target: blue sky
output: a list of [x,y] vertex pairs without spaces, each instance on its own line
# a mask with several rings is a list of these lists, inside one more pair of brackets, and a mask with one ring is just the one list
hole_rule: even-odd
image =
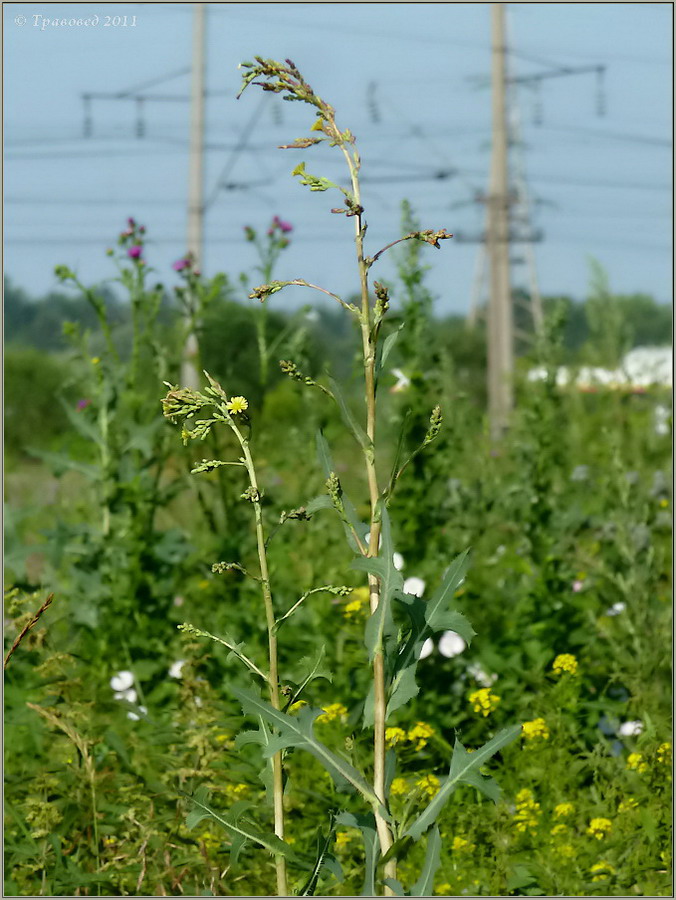
[[[335,107],[339,123],[353,131],[362,155],[369,253],[399,236],[401,199],[409,198],[423,227],[475,235],[484,227],[484,209],[472,199],[487,186],[490,151],[490,3],[208,4],[206,214],[205,272],[237,275],[254,265],[252,247],[243,240],[243,225],[264,228],[275,213],[294,223],[293,241],[275,273],[278,278],[303,278],[345,295],[357,289],[350,221],[328,213],[338,198],[331,193],[309,193],[289,173],[304,158],[310,171],[337,180],[346,178],[339,155],[314,148],[303,153],[275,148],[306,133],[312,119],[308,108],[250,88],[238,102],[238,62],[256,55],[293,59],[315,90]],[[190,67],[193,11],[190,4],[8,4],[4,5],[5,145],[5,273],[33,295],[54,288],[53,265],[66,262],[88,283],[114,275],[105,253],[130,214],[148,227],[148,260],[167,285],[175,281],[170,264],[185,251]],[[533,227],[544,231],[544,240],[534,245],[540,291],[585,297],[591,255],[606,267],[613,291],[652,293],[660,302],[672,301],[672,6],[665,3],[516,4],[507,5],[511,72],[518,77],[558,67],[606,66],[603,117],[597,115],[597,84],[593,72],[546,80],[539,95],[543,123],[535,125],[536,99],[531,89],[520,87],[516,98],[523,144],[519,155],[533,203]],[[428,248],[429,280],[440,313],[468,311],[480,245],[450,241],[439,251]],[[177,102],[145,101],[145,137],[135,136],[135,106],[130,101],[96,100],[92,107],[93,136],[83,137],[83,92],[120,92],[156,80],[147,93],[177,95]],[[77,18],[99,14],[98,26],[42,27],[43,18]],[[274,304],[308,302],[308,291],[292,289]],[[523,264],[514,266],[514,284],[528,286],[528,270]],[[105,16],[127,16],[128,25],[104,26]],[[392,276],[392,264],[386,262],[374,277]]]

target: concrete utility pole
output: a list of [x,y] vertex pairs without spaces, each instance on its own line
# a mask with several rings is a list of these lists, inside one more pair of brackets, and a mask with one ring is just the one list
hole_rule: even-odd
[[488,325],[488,392],[490,425],[493,438],[499,438],[505,429],[513,403],[512,377],[514,365],[513,342],[513,318],[510,286],[509,229],[508,136],[506,109],[506,74],[505,9],[503,3],[494,3],[492,7],[492,131],[493,135],[490,188],[488,202],[487,245],[490,273],[490,287]]
[[[204,183],[203,161],[204,155],[205,107],[205,80],[206,58],[205,39],[206,3],[195,3],[194,10],[191,103],[188,198],[187,247],[193,257],[197,268],[201,270],[203,263]],[[195,365],[198,348],[195,333],[189,333],[184,350],[181,374],[181,386],[195,389],[199,387],[200,380]]]

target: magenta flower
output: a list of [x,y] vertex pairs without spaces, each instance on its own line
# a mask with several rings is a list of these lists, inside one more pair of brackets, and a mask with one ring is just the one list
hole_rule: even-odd
[[173,263],[172,268],[175,271],[179,272],[191,267],[191,260],[187,257],[185,257],[180,259]]
[[135,228],[136,224],[135,219],[131,217],[127,218],[127,223],[130,229],[131,229]]
[[293,226],[288,221],[282,220],[276,215],[273,219],[273,226],[278,228],[284,233],[289,233],[293,231]]
[[83,398],[78,401],[76,407],[78,411],[84,410],[91,402],[91,400],[87,398]]
[[135,245],[127,249],[127,253],[130,258],[138,260],[141,257],[143,249],[142,245]]

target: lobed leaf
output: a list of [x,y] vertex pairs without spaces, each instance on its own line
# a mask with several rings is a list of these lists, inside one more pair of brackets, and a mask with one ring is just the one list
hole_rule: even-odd
[[460,783],[467,783],[477,788],[495,800],[499,795],[499,789],[492,779],[480,776],[478,769],[498,751],[518,737],[521,732],[521,725],[514,725],[502,730],[478,750],[471,754],[467,752],[459,740],[456,740],[448,776],[437,793],[425,809],[404,833],[416,840],[433,824],[452,793]]
[[[245,713],[257,716],[261,716],[278,731],[264,750],[264,756],[271,756],[283,749],[293,747],[305,750],[318,759],[327,770],[339,789],[351,786],[357,789],[372,807],[381,806],[373,788],[366,781],[359,771],[348,762],[333,752],[315,737],[313,730],[313,722],[323,710],[306,708],[301,709],[298,716],[290,716],[276,709],[253,692],[245,689],[232,688],[232,693],[240,702]],[[381,814],[387,815],[384,809]]]

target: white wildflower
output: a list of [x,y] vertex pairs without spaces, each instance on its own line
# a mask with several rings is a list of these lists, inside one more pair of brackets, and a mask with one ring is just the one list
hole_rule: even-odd
[[615,616],[620,614],[625,611],[626,607],[626,603],[619,601],[621,602],[617,602],[605,611],[605,616]]
[[124,691],[132,687],[134,680],[134,674],[130,671],[124,670],[116,673],[110,680],[110,686],[113,691],[118,692]]
[[182,678],[182,669],[186,662],[185,660],[178,660],[172,664],[168,670],[168,674],[170,678],[178,679]]
[[404,581],[403,589],[405,593],[414,595],[418,597],[421,597],[425,589],[425,582],[420,577],[412,576]]
[[405,562],[403,557],[399,552],[394,552],[393,557],[393,564],[396,570],[401,571],[404,567]]
[[462,653],[466,648],[466,643],[462,637],[455,631],[449,630],[444,632],[439,641],[438,648],[441,655],[447,658],[452,658]]
[[131,703],[136,703],[137,699],[137,693],[135,689],[130,688],[123,691],[115,692],[114,695],[114,700],[125,700]]
[[432,638],[427,638],[422,646],[419,658],[421,660],[426,658],[431,655],[434,649],[434,643]]
[[632,736],[636,736],[642,733],[644,726],[641,720],[636,720],[632,721],[627,721],[620,724],[616,734],[623,737]]
[[131,711],[127,713],[127,718],[133,721],[139,721],[141,717],[147,714],[147,708],[144,706],[139,706],[138,709],[141,715],[136,713]]

